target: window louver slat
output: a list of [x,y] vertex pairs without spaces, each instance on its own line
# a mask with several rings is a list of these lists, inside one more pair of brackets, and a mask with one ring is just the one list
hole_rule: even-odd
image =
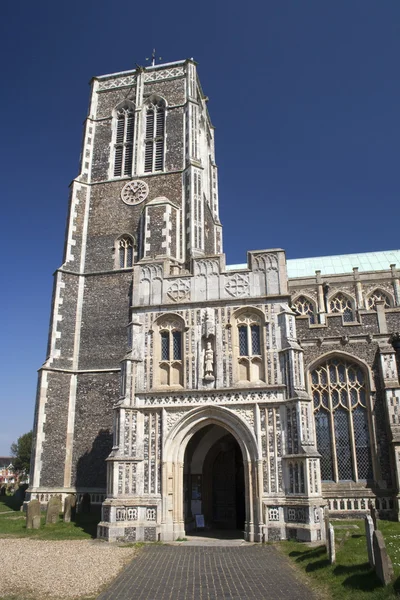
[[128,116],[127,121],[126,143],[133,143],[134,127],[134,115],[132,114]]
[[154,133],[154,112],[150,109],[147,113],[146,122],[146,138],[152,138]]
[[131,173],[132,167],[133,151],[133,147],[134,146],[130,145],[126,147],[125,151],[125,155],[124,174],[126,175],[130,175]]
[[145,172],[151,172],[153,169],[153,142],[146,142],[145,147]]
[[157,110],[156,127],[156,137],[160,137],[164,136],[164,110],[159,110],[158,112]]
[[155,158],[155,171],[158,171],[163,170],[163,140],[157,140],[155,144],[156,149]]
[[114,172],[114,176],[121,176],[122,172],[122,165],[123,149],[121,145],[120,147],[116,147],[115,152]]
[[117,144],[122,143],[123,143],[124,139],[125,119],[123,115],[122,115],[118,117],[117,125],[116,142]]

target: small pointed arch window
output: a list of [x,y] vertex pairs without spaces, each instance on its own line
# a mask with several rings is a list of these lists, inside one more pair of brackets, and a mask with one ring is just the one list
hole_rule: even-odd
[[158,367],[156,379],[156,385],[167,386],[183,386],[183,341],[184,323],[177,317],[164,317],[158,323],[158,339],[155,344],[155,354]]
[[120,237],[117,243],[118,259],[118,268],[122,269],[129,268],[133,266],[134,254],[134,242],[130,235],[125,235]]
[[341,292],[339,292],[332,297],[329,301],[329,309],[330,313],[337,314],[341,314],[344,322],[354,322],[355,318],[354,306],[352,300],[347,296]]
[[145,143],[144,172],[158,172],[164,170],[164,153],[165,131],[165,102],[161,99],[153,99],[148,101],[146,109],[145,128]]
[[114,160],[113,173],[114,177],[119,177],[132,174],[133,152],[135,121],[135,109],[133,104],[129,103],[122,106],[117,109],[115,118],[116,122],[115,127]]
[[384,308],[390,308],[392,306],[390,297],[387,293],[379,289],[375,289],[369,296],[367,300],[367,305],[368,309],[372,310],[376,310],[376,302],[384,302]]
[[359,365],[341,358],[332,358],[314,368],[311,373],[311,393],[313,398],[317,448],[321,455],[321,479],[326,482],[355,481],[372,479],[372,463],[369,422],[368,417],[368,393],[365,372]]
[[264,360],[264,353],[263,326],[262,317],[254,311],[240,312],[235,318],[236,322],[236,329],[235,333],[236,341],[235,345],[237,349],[237,375],[236,379],[241,382],[263,382],[265,377]]
[[300,295],[293,303],[293,307],[298,314],[298,316],[308,316],[310,324],[316,324],[316,307],[313,301],[304,295]]

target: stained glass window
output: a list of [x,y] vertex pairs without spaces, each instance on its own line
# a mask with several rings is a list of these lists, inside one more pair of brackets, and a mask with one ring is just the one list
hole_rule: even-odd
[[311,387],[314,406],[314,412],[317,442],[317,446],[321,456],[321,476],[323,481],[354,481],[372,479],[372,463],[369,426],[366,401],[367,393],[364,373],[359,366],[342,359],[331,359],[313,370],[311,374]]

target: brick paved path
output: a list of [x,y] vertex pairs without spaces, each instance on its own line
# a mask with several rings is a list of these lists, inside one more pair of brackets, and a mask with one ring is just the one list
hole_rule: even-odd
[[99,595],[98,600],[262,600],[315,600],[315,597],[306,586],[297,579],[286,558],[271,546],[252,545],[248,546],[215,547],[154,545],[146,547],[115,580],[108,590]]

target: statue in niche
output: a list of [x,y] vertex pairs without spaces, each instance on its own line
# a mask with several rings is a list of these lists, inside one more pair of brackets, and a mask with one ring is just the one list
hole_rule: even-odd
[[204,381],[215,381],[214,370],[214,352],[212,348],[211,341],[206,341],[206,347],[204,355]]

